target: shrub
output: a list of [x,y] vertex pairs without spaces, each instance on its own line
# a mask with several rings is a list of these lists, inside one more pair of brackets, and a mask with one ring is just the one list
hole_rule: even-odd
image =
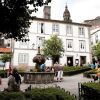
[[97,73],[97,69],[91,69],[91,70],[84,72],[83,75],[84,77],[91,78],[91,74],[96,74]]
[[72,75],[84,72],[85,71],[92,69],[91,68],[86,66],[81,66],[83,67],[77,66],[78,67],[74,66],[70,67],[65,66],[64,69],[64,75]]
[[3,98],[0,100],[25,100],[25,99],[24,95],[20,92],[8,92],[10,93],[6,92],[1,92],[0,94],[0,98]]
[[25,72],[26,71],[26,67],[20,66],[22,67],[17,68],[18,72]]
[[100,83],[99,83],[87,82],[89,83],[84,83],[83,85],[94,89],[100,92]]
[[0,98],[3,98],[0,100],[75,100],[77,99],[73,96],[64,91],[64,89],[56,88],[50,87],[52,88],[48,87],[50,88],[35,88],[29,91],[25,92],[0,92]]
[[[99,83],[87,82],[89,83],[85,83],[81,84],[81,96],[82,100],[100,100],[100,83]],[[81,99],[80,98],[80,100],[81,100]]]
[[7,77],[7,72],[4,70],[0,70],[0,76],[3,78]]
[[[75,97],[65,92],[64,89],[60,89],[60,88],[53,88],[53,87],[50,87],[45,89],[38,89],[37,88],[32,90],[32,93],[33,95],[32,95],[32,98],[34,98],[34,99],[31,100],[35,100],[35,98],[36,98],[36,100],[37,100],[37,97],[39,97],[40,99],[38,99],[38,100],[76,100]],[[44,97],[42,98],[42,97]],[[35,94],[36,94],[36,95]],[[35,97],[36,96],[36,97]]]

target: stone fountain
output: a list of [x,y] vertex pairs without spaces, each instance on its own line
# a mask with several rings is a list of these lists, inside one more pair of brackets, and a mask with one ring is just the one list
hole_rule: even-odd
[[54,72],[45,72],[40,70],[40,65],[45,63],[45,57],[44,56],[40,54],[40,47],[38,47],[38,51],[37,55],[33,58],[33,62],[37,63],[36,64],[35,66],[37,70],[37,72],[25,72],[24,75],[24,83],[33,84],[42,84],[45,83],[43,84],[48,83],[54,82],[54,74],[55,76]]
[[41,72],[40,66],[42,66],[40,65],[45,63],[45,57],[44,56],[40,54],[40,47],[38,47],[38,51],[37,55],[33,58],[33,62],[37,63],[36,64],[35,66],[37,70],[37,72]]

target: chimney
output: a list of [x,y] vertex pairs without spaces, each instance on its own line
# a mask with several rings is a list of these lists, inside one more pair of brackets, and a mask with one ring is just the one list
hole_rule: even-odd
[[47,19],[51,19],[51,6],[44,6],[44,11],[43,9],[44,14],[44,18]]

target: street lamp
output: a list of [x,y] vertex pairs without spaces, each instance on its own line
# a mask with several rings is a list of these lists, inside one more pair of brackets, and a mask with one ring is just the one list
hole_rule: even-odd
[[35,44],[33,42],[32,47],[33,49],[35,45]]

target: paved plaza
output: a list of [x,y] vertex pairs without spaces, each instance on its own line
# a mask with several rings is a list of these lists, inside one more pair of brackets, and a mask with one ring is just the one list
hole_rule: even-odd
[[[48,84],[32,84],[32,87],[41,87],[54,86],[60,86],[60,87],[65,89],[66,91],[70,91],[71,94],[75,94],[78,98],[78,82],[87,82],[93,80],[88,78],[83,77],[83,74],[77,74],[79,75],[67,76],[64,77],[62,82],[56,82]],[[2,80],[2,84],[0,85],[0,89],[1,91],[5,89],[3,88],[7,88],[7,78],[3,78]],[[21,90],[23,90],[23,91],[31,84],[27,84],[23,83],[21,85]],[[56,76],[55,79],[56,81]]]

